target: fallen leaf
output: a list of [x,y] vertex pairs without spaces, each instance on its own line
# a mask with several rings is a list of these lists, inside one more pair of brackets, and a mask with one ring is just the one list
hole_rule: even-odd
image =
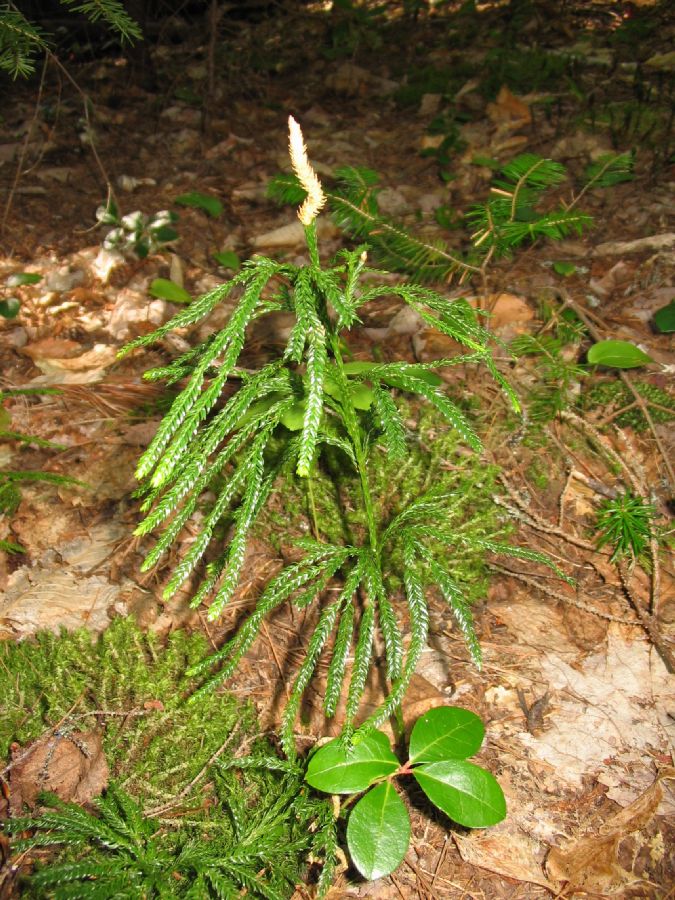
[[523,126],[531,124],[532,118],[529,106],[511,92],[509,88],[505,85],[501,87],[494,103],[489,103],[486,108],[487,115],[500,130],[515,130]]
[[569,844],[564,850],[554,847],[547,856],[546,867],[547,874],[558,882],[565,882],[572,888],[601,893],[617,889],[633,881],[635,876],[618,864],[618,850],[620,842],[631,833],[644,829],[656,813],[662,798],[662,789],[658,780],[629,806],[612,817],[593,834],[588,834]]
[[10,809],[13,815],[25,814],[25,808],[35,809],[39,793],[45,791],[54,793],[63,800],[84,804],[99,796],[108,784],[109,770],[103,750],[101,733],[94,731],[62,734],[58,731],[47,737],[41,738],[26,748],[15,746],[12,753],[13,764],[9,774],[10,794]]
[[522,882],[540,885],[552,891],[554,887],[547,879],[536,857],[538,844],[523,833],[503,831],[477,832],[465,837],[454,832],[453,836],[463,861],[495,873],[507,878],[512,878]]
[[82,349],[81,344],[72,340],[49,337],[42,340],[31,343],[24,347],[21,352],[31,358],[36,364],[40,361],[48,359],[61,359],[63,360],[73,358],[80,354]]

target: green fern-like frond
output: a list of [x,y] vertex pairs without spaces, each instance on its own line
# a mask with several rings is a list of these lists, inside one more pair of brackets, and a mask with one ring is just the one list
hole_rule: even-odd
[[405,426],[397,406],[389,392],[375,385],[374,390],[374,404],[381,425],[386,446],[391,459],[404,459],[407,451]]
[[589,165],[585,171],[585,176],[587,183],[587,189],[591,187],[611,187],[617,184],[632,180],[634,176],[635,153],[633,152],[619,154],[605,154]]
[[482,448],[481,443],[462,411],[439,390],[433,387],[425,380],[407,372],[408,366],[400,363],[398,371],[392,366],[374,371],[379,375],[379,379],[387,384],[424,398],[429,401],[458,432],[469,446],[478,453]]
[[62,3],[73,11],[83,13],[91,22],[102,21],[110,28],[118,33],[124,41],[142,40],[142,33],[137,22],[131,18],[119,0],[61,0]]
[[45,37],[38,28],[27,20],[19,10],[4,5],[0,10],[0,69],[10,74],[13,78],[22,77],[27,77],[35,71],[34,55],[44,50],[47,46]]

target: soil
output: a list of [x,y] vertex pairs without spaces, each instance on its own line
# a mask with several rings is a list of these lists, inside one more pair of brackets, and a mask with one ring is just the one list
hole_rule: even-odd
[[[251,547],[237,599],[215,626],[189,607],[187,590],[165,605],[160,596],[181,548],[158,569],[142,575],[140,565],[152,541],[132,537],[140,515],[134,494],[134,466],[166,409],[166,390],[142,380],[142,372],[185,349],[183,336],[118,362],[119,347],[168,319],[179,307],[148,292],[153,278],[171,278],[196,297],[228,277],[212,253],[233,251],[242,261],[255,252],[301,260],[302,240],[274,232],[297,221],[291,207],[278,207],[264,195],[268,180],[287,166],[287,115],[301,122],[311,159],[322,177],[343,165],[367,166],[381,175],[381,209],[417,232],[461,248],[462,234],[440,226],[436,208],[462,211],[486,197],[494,172],[483,162],[533,152],[562,162],[571,174],[553,198],[568,201],[586,166],[607,152],[636,150],[634,179],[585,195],[579,205],[595,219],[594,228],[560,242],[540,241],[494,264],[487,285],[437,284],[448,296],[468,296],[493,310],[493,330],[502,341],[550,332],[542,310],[572,309],[584,316],[594,340],[616,339],[638,344],[653,361],[625,378],[672,393],[675,358],[671,335],[654,328],[653,315],[675,297],[672,104],[674,24],[663,5],[535,3],[521,21],[515,5],[479,4],[479,12],[457,17],[453,3],[408,14],[394,2],[380,12],[344,5],[328,16],[312,4],[285,6],[235,19],[224,13],[212,45],[206,20],[175,15],[149,43],[151,70],[113,50],[82,46],[49,58],[40,77],[5,84],[0,143],[1,239],[0,284],[22,304],[16,318],[0,319],[1,389],[56,389],[60,392],[6,396],[0,428],[53,441],[54,449],[0,437],[0,468],[49,472],[76,478],[86,486],[24,482],[16,512],[0,519],[0,537],[25,549],[0,558],[0,639],[19,640],[43,628],[105,627],[113,616],[130,613],[161,634],[182,626],[203,629],[216,647],[282,560],[262,535]],[[660,420],[645,428],[617,422],[622,410],[610,403],[552,418],[538,443],[506,429],[505,406],[489,385],[474,383],[486,460],[502,466],[500,503],[517,519],[515,543],[548,553],[576,581],[573,587],[527,561],[494,561],[488,597],[475,609],[486,665],[476,672],[446,608],[433,598],[431,642],[407,699],[411,721],[431,706],[448,703],[473,709],[487,724],[487,741],[479,760],[496,774],[508,799],[507,821],[485,832],[458,829],[410,793],[413,838],[404,862],[393,876],[366,884],[343,870],[330,896],[451,898],[672,897],[674,796],[672,647],[675,604],[673,560],[663,551],[632,567],[613,564],[609,546],[598,550],[592,526],[601,501],[628,489],[654,503],[658,525],[666,532],[674,494],[672,425]],[[275,730],[284,693],[280,674],[300,660],[305,617],[283,611],[269,624],[228,687],[256,702],[264,729]],[[107,229],[96,224],[96,210],[113,195],[122,214],[174,210],[179,241],[142,259],[101,249]],[[367,311],[368,332],[352,338],[353,351],[371,359],[374,343],[383,358],[430,359],[446,353],[442,335],[394,324],[401,307],[391,303]],[[504,349],[498,361],[525,399],[542,374],[529,356],[514,362]],[[255,367],[281,344],[284,322],[278,330],[255,333],[246,360]],[[306,747],[329,728],[314,708],[318,686],[308,700],[300,742]],[[431,124],[452,111],[458,138],[444,159]],[[177,197],[196,191],[221,201],[219,216],[175,203]],[[350,241],[325,215],[321,251],[326,258]],[[11,287],[6,280],[21,271],[40,274],[40,282]],[[543,77],[552,58],[574,60],[556,76]],[[584,376],[616,383],[616,371]],[[573,263],[571,275],[560,275],[553,263]],[[521,62],[537,46],[547,59]],[[511,45],[512,63],[494,54]]]

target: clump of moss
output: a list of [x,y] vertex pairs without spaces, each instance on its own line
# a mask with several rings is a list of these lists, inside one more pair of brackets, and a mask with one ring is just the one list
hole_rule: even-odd
[[[648,426],[641,409],[635,405],[634,397],[622,382],[598,382],[584,393],[583,404],[586,410],[604,409],[608,415],[613,410],[621,410],[625,407],[630,407],[616,416],[614,420],[619,427],[630,427],[639,432],[646,430]],[[647,382],[634,382],[635,389],[646,402],[652,420],[656,423],[667,423],[675,419],[675,397],[657,386]]]
[[112,773],[128,787],[143,785],[158,795],[169,794],[175,786],[195,776],[227,734],[238,728],[244,734],[254,726],[253,708],[228,695],[215,695],[191,706],[185,702],[194,684],[184,675],[189,666],[203,658],[208,648],[203,636],[176,630],[164,646],[158,636],[141,632],[132,619],[118,618],[95,642],[85,629],[58,635],[46,632],[19,643],[0,643],[1,703],[4,713],[0,723],[0,755],[6,756],[11,742],[24,744],[38,737],[51,727],[102,728],[104,749]]
[[[99,728],[113,779],[111,800],[100,802],[101,811],[117,802],[123,831],[128,811],[137,808],[128,825],[158,844],[157,868],[165,857],[169,868],[162,877],[176,889],[170,896],[222,896],[208,879],[200,881],[203,893],[190,893],[190,881],[172,877],[189,856],[195,870],[229,878],[227,896],[238,896],[243,888],[253,897],[290,897],[295,884],[306,874],[308,855],[329,860],[335,843],[332,813],[326,801],[313,798],[302,782],[302,770],[278,759],[271,744],[258,736],[253,707],[228,694],[208,693],[188,703],[195,685],[184,672],[207,653],[204,637],[176,630],[165,644],[155,635],[142,633],[133,620],[119,618],[95,642],[86,630],[60,634],[42,633],[21,643],[0,643],[0,705],[5,713],[0,720],[0,754],[6,758],[13,741],[25,744],[58,727],[60,732]],[[83,891],[76,896],[101,896],[105,879],[127,863],[118,850],[96,839],[95,821],[91,831],[73,832],[75,849],[61,851],[49,864],[74,868]],[[61,807],[65,837],[80,814],[72,803]],[[169,808],[160,820],[140,819],[142,809]],[[134,877],[144,877],[140,863],[133,863]],[[52,889],[56,883],[48,874],[40,877]],[[214,763],[212,758],[230,736],[227,746]],[[33,841],[42,844],[60,844],[58,833],[53,840]],[[131,890],[114,896],[141,896]],[[88,871],[96,872],[98,883],[89,879]],[[248,758],[237,759],[245,745]],[[151,891],[142,896],[161,896]]]

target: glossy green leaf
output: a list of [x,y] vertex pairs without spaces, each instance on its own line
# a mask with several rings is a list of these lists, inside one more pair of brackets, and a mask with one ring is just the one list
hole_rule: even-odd
[[388,781],[373,788],[356,804],[349,818],[347,829],[347,843],[354,865],[365,878],[372,880],[388,875],[396,869],[403,859],[408,848],[410,837],[410,823],[408,814],[404,804],[392,784]]
[[347,751],[339,739],[334,740],[319,749],[310,759],[305,779],[313,787],[328,793],[353,793],[365,790],[376,780],[390,775],[399,768],[399,762],[390,747],[388,739],[382,732],[372,731]]
[[669,304],[656,311],[653,317],[654,324],[660,333],[671,333],[675,331],[675,298]]
[[[349,384],[350,395],[355,409],[367,410],[372,404],[374,396],[372,389],[363,383],[356,382]],[[324,379],[324,389],[325,393],[337,399],[340,395],[340,391],[337,382],[331,378]]]
[[42,280],[43,276],[37,273],[19,272],[11,275],[7,278],[6,283],[8,287],[14,287],[39,283]]
[[191,302],[192,298],[188,291],[174,282],[170,280],[162,278],[157,278],[152,281],[149,288],[149,292],[152,296],[175,303],[184,304]]
[[175,203],[183,206],[200,209],[206,212],[210,217],[217,218],[223,213],[223,206],[220,200],[215,197],[194,191],[181,195],[175,199]]
[[587,356],[588,363],[594,365],[602,365],[607,367],[624,369],[638,367],[652,361],[650,357],[635,345],[629,342],[617,340],[605,340],[594,344],[589,350]]
[[241,268],[241,262],[239,256],[233,251],[220,251],[212,254],[214,259],[218,262],[219,265],[226,269],[232,270],[236,272]]
[[179,236],[175,229],[168,225],[162,225],[157,228],[152,228],[151,230],[154,237],[159,243],[168,243],[177,240]]
[[477,753],[482,743],[484,735],[484,727],[480,718],[470,710],[454,707],[439,707],[428,711],[417,720],[411,734],[409,749],[409,757],[411,763],[432,762],[449,759],[464,759]]
[[577,270],[576,266],[572,263],[564,261],[553,261],[553,270],[559,275],[566,277],[573,275]]
[[367,373],[380,364],[363,361],[352,361],[350,362],[344,363],[343,367],[345,374],[350,375]]
[[0,316],[7,319],[12,319],[16,317],[20,309],[20,302],[17,298],[11,297],[7,299],[0,301]]
[[306,404],[304,400],[299,400],[292,405],[289,409],[284,412],[279,421],[287,428],[292,431],[300,431],[303,427]]
[[357,383],[350,387],[351,399],[356,409],[365,410],[369,409],[372,404],[374,396],[373,390],[365,384]]
[[468,827],[487,827],[499,822],[506,816],[506,802],[499,784],[491,773],[480,767],[464,760],[444,760],[419,766],[413,770],[413,775],[428,798],[451,819],[461,825]]

